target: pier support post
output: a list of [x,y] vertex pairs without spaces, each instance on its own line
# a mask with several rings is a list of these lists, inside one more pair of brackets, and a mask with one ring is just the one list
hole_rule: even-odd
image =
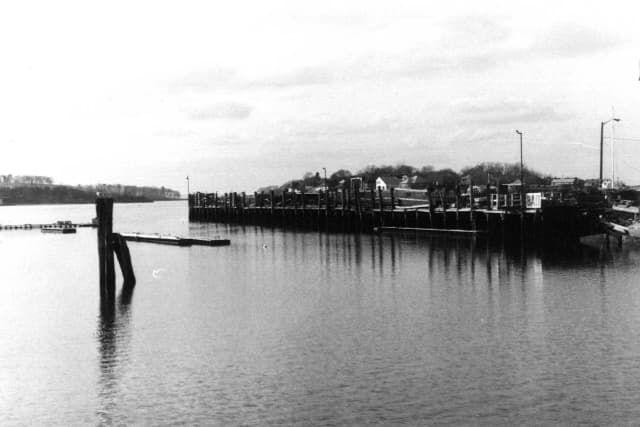
[[384,206],[383,201],[383,195],[382,188],[378,186],[379,211],[379,226],[382,227],[384,226],[383,213]]
[[102,300],[111,302],[115,300],[115,272],[113,252],[113,237],[112,233],[113,217],[113,198],[99,197],[96,200],[96,211],[98,223],[97,237],[98,243],[99,265],[99,277],[100,295]]
[[112,304],[115,300],[115,276],[114,251],[120,265],[124,281],[123,286],[123,290],[130,295],[136,281],[132,265],[130,253],[126,242],[122,236],[113,232],[113,198],[99,197],[96,200],[96,211],[98,223],[97,237],[98,243],[99,267],[99,276],[100,296],[103,304]]
[[392,212],[395,208],[395,202],[394,187],[390,188],[391,206],[391,207]]
[[136,282],[135,276],[132,265],[130,253],[126,240],[119,234],[113,232],[113,247],[117,258],[120,265],[124,283],[123,284],[123,288],[130,289],[134,287]]

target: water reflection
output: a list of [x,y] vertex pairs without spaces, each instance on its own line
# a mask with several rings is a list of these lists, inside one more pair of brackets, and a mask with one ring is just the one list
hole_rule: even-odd
[[116,302],[103,300],[100,304],[100,311],[96,333],[98,342],[99,362],[98,395],[98,406],[96,414],[100,420],[100,424],[109,425],[122,422],[115,414],[119,413],[118,406],[123,403],[122,398],[121,379],[127,368],[128,357],[129,353],[128,349],[130,338],[129,324],[131,315],[130,310],[134,288],[130,286],[124,286]]
[[[191,253],[185,284],[174,290],[198,296],[181,315],[190,320],[182,324],[189,339],[171,369],[190,372],[197,379],[183,386],[186,392],[215,407],[230,424],[251,424],[250,420],[287,424],[308,420],[308,424],[365,424],[393,418],[407,424],[423,424],[425,420],[440,424],[462,424],[472,419],[489,425],[508,409],[514,417],[501,419],[517,424],[546,406],[567,405],[566,389],[592,404],[607,393],[620,370],[614,363],[628,348],[622,343],[631,333],[620,334],[620,317],[629,316],[628,307],[619,311],[620,303],[611,302],[612,264],[631,261],[632,256],[604,256],[600,251],[581,248],[543,248],[513,247],[470,236],[444,236],[409,233],[369,235],[304,232],[284,232],[273,228],[229,229],[234,237],[231,248]],[[101,421],[113,423],[124,393],[120,385],[127,366],[128,329],[126,307],[118,306],[115,312],[103,316],[101,328],[110,332],[101,343]],[[588,397],[573,386],[576,382],[597,391]],[[568,420],[560,416],[540,419],[551,424]],[[202,355],[207,355],[213,368],[199,365]],[[640,378],[640,370],[626,364],[636,377]],[[355,414],[371,415],[356,419]]]

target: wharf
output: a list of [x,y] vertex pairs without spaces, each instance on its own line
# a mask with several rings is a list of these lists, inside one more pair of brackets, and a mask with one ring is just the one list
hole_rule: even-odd
[[481,207],[476,203],[469,203],[468,198],[458,197],[452,200],[428,198],[415,205],[400,205],[393,192],[372,191],[368,192],[344,190],[322,194],[286,193],[276,194],[254,193],[252,197],[242,193],[208,194],[196,193],[189,196],[189,221],[233,223],[344,232],[372,232],[392,230],[434,231],[452,233],[484,234],[491,238],[497,237],[509,240],[554,240],[577,241],[582,236],[602,232],[599,217],[604,210],[600,207],[572,204],[551,204],[523,209],[514,197],[507,203],[501,198],[492,198],[490,206]]

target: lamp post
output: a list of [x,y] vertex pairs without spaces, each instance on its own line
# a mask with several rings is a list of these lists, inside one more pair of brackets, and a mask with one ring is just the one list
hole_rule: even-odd
[[327,190],[327,180],[326,169],[327,168],[323,167],[324,177],[324,191],[326,194]]
[[[614,118],[601,122],[600,143],[600,153],[599,176],[599,180],[600,186],[602,189],[603,179],[603,148],[604,130],[604,125],[612,121],[620,121],[620,119],[614,117]],[[613,186],[613,182],[612,180],[612,184]]]
[[514,131],[519,135],[520,139],[520,170],[521,192],[521,205],[522,209],[526,208],[526,204],[525,197],[524,188],[525,182],[524,184],[523,165],[523,133],[518,130]]

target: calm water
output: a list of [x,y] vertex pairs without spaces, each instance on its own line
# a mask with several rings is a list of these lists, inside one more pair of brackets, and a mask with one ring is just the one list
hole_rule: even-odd
[[[640,250],[527,251],[507,250],[468,238],[450,239],[411,235],[364,236],[294,232],[210,224],[188,224],[184,202],[115,206],[115,230],[231,237],[232,246],[180,248],[130,242],[138,283],[129,304],[118,303],[114,314],[100,314],[95,230],[82,229],[75,235],[44,235],[36,231],[1,231],[0,240],[0,424],[92,424],[312,425],[607,424],[627,424],[640,420]],[[86,221],[95,215],[93,205],[0,208],[0,224],[62,220]]]

